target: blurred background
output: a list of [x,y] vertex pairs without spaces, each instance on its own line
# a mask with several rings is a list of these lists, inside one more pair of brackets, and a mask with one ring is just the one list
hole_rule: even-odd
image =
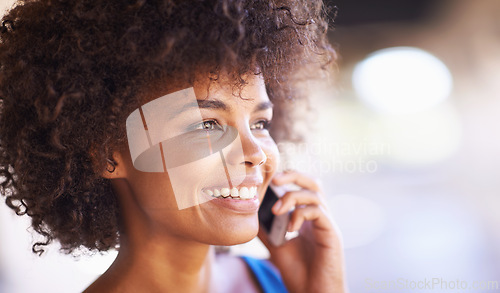
[[[339,54],[337,71],[329,85],[320,87],[313,85],[311,95],[316,118],[310,125],[316,130],[307,143],[295,145],[281,143],[280,148],[286,160],[284,167],[299,169],[321,178],[332,213],[343,234],[349,287],[352,292],[447,292],[461,287],[472,292],[497,291],[500,281],[500,136],[496,127],[500,123],[500,1],[496,0],[334,0],[327,3],[337,7],[338,13],[330,38]],[[0,207],[0,292],[75,292],[83,289],[105,270],[116,254],[75,257],[59,255],[56,244],[41,258],[30,253],[34,235],[29,234],[29,219],[16,217],[3,203]],[[233,248],[233,252],[266,257],[266,251],[256,241]],[[0,4],[4,12],[13,2],[2,0]],[[422,286],[429,281],[436,284],[432,288]]]

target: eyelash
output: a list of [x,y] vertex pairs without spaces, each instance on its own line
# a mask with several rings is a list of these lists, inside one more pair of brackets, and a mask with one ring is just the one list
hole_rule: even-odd
[[[212,123],[211,126],[218,126],[219,130],[223,128],[222,127],[218,122],[219,121],[215,120],[211,119],[213,120],[207,120],[203,121],[200,123],[195,125],[194,128],[195,130],[199,130],[212,131],[217,129],[209,129],[203,127],[207,126],[207,123]],[[260,123],[261,123],[262,127],[263,128],[252,128],[252,126],[251,125],[251,130],[265,130],[269,129],[271,123],[269,120],[265,119],[264,119],[256,122],[254,125]]]
[[222,129],[222,126],[215,120],[206,120],[199,123],[194,126],[195,131],[196,130],[199,130],[212,131],[216,129],[209,129],[203,127],[205,127],[207,123],[213,123],[215,124],[211,124],[219,127],[219,129]]
[[270,126],[271,122],[269,120],[265,119],[257,121],[254,125],[258,123],[262,123],[262,128],[260,129],[256,129],[259,130],[268,130]]

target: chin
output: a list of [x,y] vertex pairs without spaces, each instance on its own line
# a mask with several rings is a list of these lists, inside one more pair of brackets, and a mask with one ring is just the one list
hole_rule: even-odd
[[213,236],[209,241],[211,245],[221,245],[228,246],[240,244],[245,243],[250,241],[256,237],[259,229],[259,223],[256,215],[254,219],[248,220],[241,222],[236,221],[226,222],[223,226],[222,224],[217,226]]

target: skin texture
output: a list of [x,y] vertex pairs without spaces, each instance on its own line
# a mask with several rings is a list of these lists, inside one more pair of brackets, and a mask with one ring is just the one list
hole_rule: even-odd
[[[111,179],[114,191],[119,197],[123,219],[123,228],[119,255],[108,271],[88,288],[86,292],[168,292],[172,291],[191,292],[255,292],[259,287],[241,260],[230,256],[216,257],[211,245],[230,245],[249,241],[258,234],[267,246],[266,236],[259,232],[257,212],[243,212],[220,206],[210,201],[182,210],[178,210],[167,173],[150,173],[138,171],[134,168],[128,150],[115,153],[116,168],[113,173],[103,172],[104,177]],[[233,126],[238,130],[243,148],[243,155],[227,153],[226,162],[229,168],[235,165],[244,165],[247,178],[253,178],[258,183],[258,198],[262,199],[271,180],[277,185],[292,183],[304,188],[300,191],[287,193],[274,207],[275,214],[287,212],[293,205],[297,209],[292,213],[290,231],[301,229],[301,235],[279,248],[268,246],[272,256],[271,260],[280,270],[287,287],[293,292],[343,292],[343,263],[340,237],[328,216],[321,201],[319,187],[313,180],[298,173],[286,173],[272,179],[279,162],[278,150],[268,131],[258,122],[263,119],[272,120],[272,108],[255,111],[257,105],[269,101],[262,78],[257,75],[251,75],[240,97],[235,97],[231,87],[223,75],[217,82],[202,78],[193,84],[198,99],[217,100],[227,105],[229,109],[200,109],[204,120],[216,120],[221,124]],[[210,171],[218,165],[210,166],[204,161],[204,166],[196,169],[196,178],[201,178],[200,186],[210,185]],[[199,189],[194,185],[192,196],[197,197]],[[207,94],[207,83],[211,83]]]

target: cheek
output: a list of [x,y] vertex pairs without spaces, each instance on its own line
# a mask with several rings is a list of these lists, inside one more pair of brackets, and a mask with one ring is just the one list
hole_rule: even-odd
[[138,171],[130,177],[134,178],[128,180],[132,190],[136,202],[143,211],[163,209],[164,210],[177,210],[175,199],[169,177],[167,173],[144,173]]
[[[227,185],[227,173],[228,171],[234,185],[240,184],[236,180],[246,173],[244,167],[240,170],[233,167],[226,170],[221,160],[221,154],[217,152],[202,159],[175,167],[171,168],[167,168],[167,173],[142,172],[135,169],[131,172],[128,178],[132,188],[138,204],[146,211],[169,210],[182,210],[197,206],[212,199],[202,194],[202,188],[223,185]],[[194,151],[191,147],[190,151]]]

